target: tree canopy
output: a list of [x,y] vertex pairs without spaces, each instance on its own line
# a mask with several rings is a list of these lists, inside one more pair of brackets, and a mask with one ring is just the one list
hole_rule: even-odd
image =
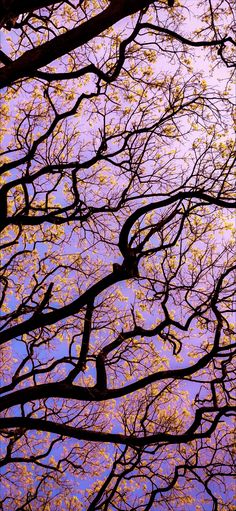
[[2,511],[193,511],[233,511],[233,430],[235,411],[234,376],[235,330],[234,276],[236,267],[233,243],[235,232],[234,133],[233,129],[234,99],[233,79],[235,43],[233,37],[234,12],[232,2],[225,0],[110,0],[7,0],[0,0],[0,22],[2,30],[2,48],[0,52],[1,117],[2,121],[0,195],[1,260],[0,264],[1,302],[1,394],[0,403],[2,502]]

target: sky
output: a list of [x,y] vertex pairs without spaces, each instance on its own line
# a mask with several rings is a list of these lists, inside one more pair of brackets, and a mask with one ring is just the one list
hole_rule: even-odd
[[[77,296],[78,288],[80,292],[86,289],[90,281],[85,269],[94,263],[94,277],[102,276],[112,269],[112,264],[116,262],[121,263],[122,259],[116,246],[118,222],[109,224],[110,230],[106,229],[108,225],[103,228],[107,234],[110,245],[106,247],[104,243],[95,239],[94,246],[91,233],[81,233],[77,228],[71,235],[69,241],[63,248],[63,255],[59,245],[59,256],[68,258],[68,253],[81,259],[81,267],[85,271],[79,275],[78,287],[72,282],[78,270],[70,272],[66,286],[62,288],[66,295],[68,300]],[[82,114],[69,122],[68,129],[72,133],[75,129],[77,135],[76,142],[71,149],[73,156],[79,152],[77,146],[82,147],[81,156],[82,162],[91,157],[99,146],[100,140],[92,141],[91,134],[97,135],[103,127],[103,119],[101,115],[105,104],[103,97],[97,110],[89,110],[87,102],[82,110]],[[187,173],[191,163],[191,146],[195,139],[203,137],[200,124],[195,120],[195,127],[189,133],[189,126],[192,122],[192,118],[189,123],[181,120],[182,130],[188,132],[184,139],[185,143],[170,140],[168,146],[164,146],[163,140],[160,133],[154,141],[160,154],[158,158],[159,165],[171,169],[171,155],[178,158],[178,162]],[[79,175],[82,182],[82,175],[86,184],[84,190],[81,182],[81,192],[90,205],[97,206],[100,200],[100,196],[105,188],[111,195],[116,193],[117,189],[125,185],[125,178],[120,176],[114,164],[108,162],[107,167],[98,168],[95,180],[91,184],[91,171],[86,169]],[[205,58],[205,50],[192,51],[193,68],[203,75],[199,82],[205,79],[208,90],[223,90],[231,72],[221,65],[212,72]],[[135,282],[132,287],[122,281],[117,287],[116,305],[118,309],[118,322],[117,331],[125,318],[130,323],[130,316],[131,304],[135,303],[141,305],[141,301],[137,294],[139,290]],[[161,347],[162,365],[164,357],[171,362],[171,368],[185,366],[188,361],[189,348],[184,345],[179,357],[173,357],[171,346],[163,341]],[[41,360],[53,356],[63,356],[68,348],[57,336],[52,344],[52,350],[43,353]],[[109,339],[110,334],[109,327],[105,326],[102,333],[98,330],[92,339],[95,354]],[[11,99],[11,116],[8,125],[13,129],[13,120],[20,101],[27,101],[28,91],[33,85],[29,83],[25,88],[25,93],[21,96]],[[147,310],[142,310],[139,306],[139,313],[144,316],[138,319],[148,327],[155,321],[161,309],[156,312],[154,306]],[[155,79],[161,80],[167,67],[167,60],[162,53],[153,67]],[[86,372],[82,374],[81,381],[91,386],[91,378],[95,377],[94,360],[87,363]],[[107,116],[114,132],[118,124],[117,119],[121,110],[113,111],[111,106],[110,112]],[[191,402],[200,390],[200,383],[187,383],[186,387],[189,392]],[[227,243],[230,231],[220,229],[217,236],[218,250],[223,243]],[[189,340],[195,347],[200,341],[200,334],[197,325],[193,323],[193,328]],[[107,318],[110,295],[104,295],[98,298],[96,305],[106,297],[106,305],[100,314],[104,324]],[[103,46],[97,50],[96,60],[101,60],[105,46],[109,46],[109,41],[102,36],[97,42]],[[55,291],[54,306],[59,303],[61,291],[58,271],[53,276],[54,284],[59,286],[58,291]],[[50,251],[42,246],[39,233],[36,258],[41,257]],[[191,74],[191,63],[186,63],[186,74],[179,78],[180,83],[186,81],[186,76],[190,77],[190,84],[194,83]],[[115,387],[120,381],[120,376],[115,374],[117,369],[110,367],[110,383],[114,382]],[[186,33],[191,25],[191,31],[197,29],[197,21],[192,15],[185,25]],[[127,91],[122,91],[118,100],[126,101],[127,108],[133,107]],[[119,23],[115,28],[121,32],[124,38],[126,28],[131,22],[126,20]],[[178,321],[183,313],[180,305],[177,307],[170,298],[170,309],[174,309]],[[152,186],[152,194],[166,191],[166,185],[158,183],[157,190]],[[8,53],[8,34],[2,36],[2,49]],[[54,192],[55,201],[62,202],[62,187],[60,187]],[[92,78],[89,82],[82,86],[89,93],[96,84]],[[33,131],[33,136],[45,129],[46,121],[40,127],[40,120]],[[17,357],[22,357],[24,348],[21,343],[17,345]],[[16,304],[16,294],[10,297],[8,305],[13,308]],[[81,486],[76,491],[76,495],[88,485],[88,479],[81,482]],[[172,74],[177,68],[176,59],[173,63],[168,63]],[[122,427],[115,418],[113,424],[113,430],[117,430]],[[155,159],[150,165],[145,167],[145,171],[149,172],[156,163]],[[186,511],[197,509],[190,503],[185,505]],[[71,84],[65,84],[63,94],[68,94]],[[176,187],[178,183],[178,168],[173,179]],[[50,258],[47,268],[56,263],[56,259]],[[201,510],[207,511],[213,509],[207,503]],[[44,270],[38,267],[38,277],[42,278]],[[25,277],[25,287],[22,292],[27,294],[28,281]],[[114,145],[113,150],[116,150],[120,143],[119,138]],[[71,227],[67,226],[64,231],[68,237]],[[114,415],[111,410],[109,419],[106,424],[112,421]],[[135,403],[135,396],[131,396],[130,407]],[[62,103],[63,97],[58,99],[58,105],[63,109]],[[32,249],[32,243],[30,238],[27,242],[27,247]],[[42,89],[39,93],[38,105],[42,100]],[[106,448],[106,452],[111,456],[113,448]],[[10,140],[10,132],[5,140],[6,147]],[[17,40],[17,32],[13,32],[13,42]],[[115,91],[111,86],[109,101],[107,101],[108,110],[111,93]],[[160,339],[154,339],[156,346],[160,346]],[[131,371],[131,378],[136,377],[136,373]],[[48,225],[48,230],[52,232],[54,228]],[[137,200],[132,207],[142,202]],[[98,235],[103,234],[98,226]],[[67,443],[68,450],[73,440]],[[117,406],[123,401],[121,399],[117,401]],[[95,272],[96,265],[98,265],[99,271]],[[198,243],[197,248],[204,250]],[[205,391],[201,390],[200,399]],[[123,108],[125,104],[121,103],[119,107]],[[157,266],[160,258],[157,254]],[[22,248],[19,242],[17,249]],[[59,375],[55,370],[55,378]],[[6,179],[12,179],[11,174]],[[153,199],[149,196],[147,202]],[[166,176],[162,173],[163,181]],[[155,117],[155,112],[153,108],[153,117]],[[39,150],[39,164],[41,155]],[[201,337],[205,336],[204,330]],[[37,168],[36,162],[33,168]],[[32,193],[30,186],[28,191]],[[115,96],[111,97],[115,101]]]

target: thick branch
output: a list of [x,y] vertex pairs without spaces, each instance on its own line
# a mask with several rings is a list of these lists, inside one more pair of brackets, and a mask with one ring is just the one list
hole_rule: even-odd
[[[108,433],[97,431],[86,430],[57,423],[50,421],[45,421],[42,419],[37,419],[17,417],[12,418],[0,419],[0,429],[13,428],[25,428],[29,430],[38,430],[45,431],[77,439],[98,442],[106,442],[134,446],[143,446],[162,442],[166,442],[173,444],[184,442],[185,443],[200,438],[208,438],[216,428],[220,418],[228,412],[236,412],[236,407],[225,406],[220,409],[213,407],[207,407],[197,410],[194,421],[189,429],[185,432],[181,434],[177,434],[159,433],[148,436],[140,437],[130,436],[113,433]],[[216,417],[212,420],[211,425],[206,431],[197,433],[196,432],[201,423],[204,413],[217,413]]]
[[35,48],[27,51],[15,61],[1,69],[0,70],[0,87],[5,87],[17,80],[21,78],[34,76],[35,71],[47,65],[71,51],[85,44],[97,36],[120,20],[136,12],[152,3],[152,0],[129,0],[129,3],[125,0],[121,0],[118,2],[112,2],[105,10],[79,26],[72,29]]
[[39,328],[53,324],[68,317],[78,313],[87,303],[93,301],[95,297],[110,286],[127,278],[127,275],[114,273],[111,273],[92,286],[73,302],[51,312],[44,314],[36,315],[18,325],[15,325],[0,333],[0,345],[11,339]]
[[76,365],[70,372],[64,381],[69,384],[70,383],[72,383],[79,373],[81,371],[83,371],[86,365],[86,361],[89,348],[89,341],[91,332],[92,324],[92,317],[94,309],[93,301],[92,303],[88,303],[88,304],[85,316],[84,325],[84,329],[82,339],[81,349],[79,359],[77,364]]
[[205,193],[201,191],[195,191],[191,192],[180,192],[161,201],[153,202],[142,207],[138,209],[133,213],[130,216],[125,222],[120,233],[119,248],[123,256],[129,247],[128,239],[131,230],[135,222],[142,216],[153,210],[165,207],[175,202],[189,198],[193,198],[200,199],[206,201],[210,204],[214,204],[220,207],[229,208],[236,208],[236,203],[224,198],[214,197]]
[[1,24],[2,19],[5,19],[10,16],[14,16],[15,17],[25,13],[33,12],[33,11],[54,5],[60,2],[57,0],[19,0],[0,0],[0,8],[1,12],[0,23]]
[[117,398],[125,396],[143,388],[154,382],[161,381],[168,379],[183,379],[194,374],[199,370],[207,366],[217,352],[217,346],[219,339],[220,332],[218,330],[215,340],[216,344],[210,352],[205,355],[197,362],[191,366],[180,369],[166,370],[155,372],[128,385],[117,389],[101,389],[96,386],[89,388],[61,383],[51,383],[38,385],[34,387],[30,387],[16,391],[1,398],[0,403],[0,412],[13,406],[23,404],[32,400],[52,398],[56,398],[73,399],[83,401],[103,401]]

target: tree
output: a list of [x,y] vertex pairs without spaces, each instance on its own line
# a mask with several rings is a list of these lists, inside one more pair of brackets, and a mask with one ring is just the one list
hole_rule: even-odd
[[193,2],[141,0],[99,1],[1,0],[1,24],[3,31],[0,76],[4,97],[1,106],[3,124],[1,182],[1,327],[0,331],[2,380],[0,405],[2,444],[2,507],[3,511],[155,510],[233,511],[232,463],[233,423],[235,409],[233,356],[235,351],[234,332],[233,276],[236,266],[233,258],[234,212],[235,204],[233,168],[234,156],[232,75],[234,42],[231,32],[233,13],[232,2],[215,0]]

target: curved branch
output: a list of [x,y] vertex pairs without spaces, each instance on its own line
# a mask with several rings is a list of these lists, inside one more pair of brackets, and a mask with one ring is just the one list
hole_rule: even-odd
[[[30,430],[40,430],[80,440],[120,444],[132,446],[143,446],[157,443],[168,442],[169,444],[186,443],[197,439],[210,437],[217,426],[221,417],[229,412],[236,413],[236,406],[225,406],[220,409],[216,407],[204,407],[196,411],[195,418],[191,426],[185,433],[179,434],[157,433],[152,435],[141,437],[129,436],[116,433],[108,433],[104,432],[87,430],[40,419],[35,419],[24,417],[16,417],[0,419],[0,429],[17,428],[24,428]],[[205,413],[217,413],[216,417],[211,421],[211,425],[206,431],[197,433],[197,430]]]
[[202,40],[198,41],[193,41],[181,35],[176,32],[166,28],[158,26],[156,26],[150,23],[144,23],[140,24],[140,30],[143,29],[147,28],[154,31],[159,33],[163,33],[171,37],[172,38],[177,40],[186,45],[196,47],[204,47],[221,46],[228,42],[232,43],[235,47],[236,46],[236,42],[230,37],[231,36],[220,39],[214,39],[210,41],[206,41]]
[[120,233],[119,248],[123,256],[129,247],[128,239],[130,231],[135,223],[140,217],[144,215],[150,211],[164,207],[174,203],[175,202],[190,198],[194,198],[199,199],[206,201],[210,204],[214,204],[221,207],[226,208],[236,208],[236,203],[225,198],[214,197],[202,191],[195,191],[191,192],[180,192],[165,199],[161,201],[151,203],[144,206],[138,209],[133,213],[130,216],[125,222]]

